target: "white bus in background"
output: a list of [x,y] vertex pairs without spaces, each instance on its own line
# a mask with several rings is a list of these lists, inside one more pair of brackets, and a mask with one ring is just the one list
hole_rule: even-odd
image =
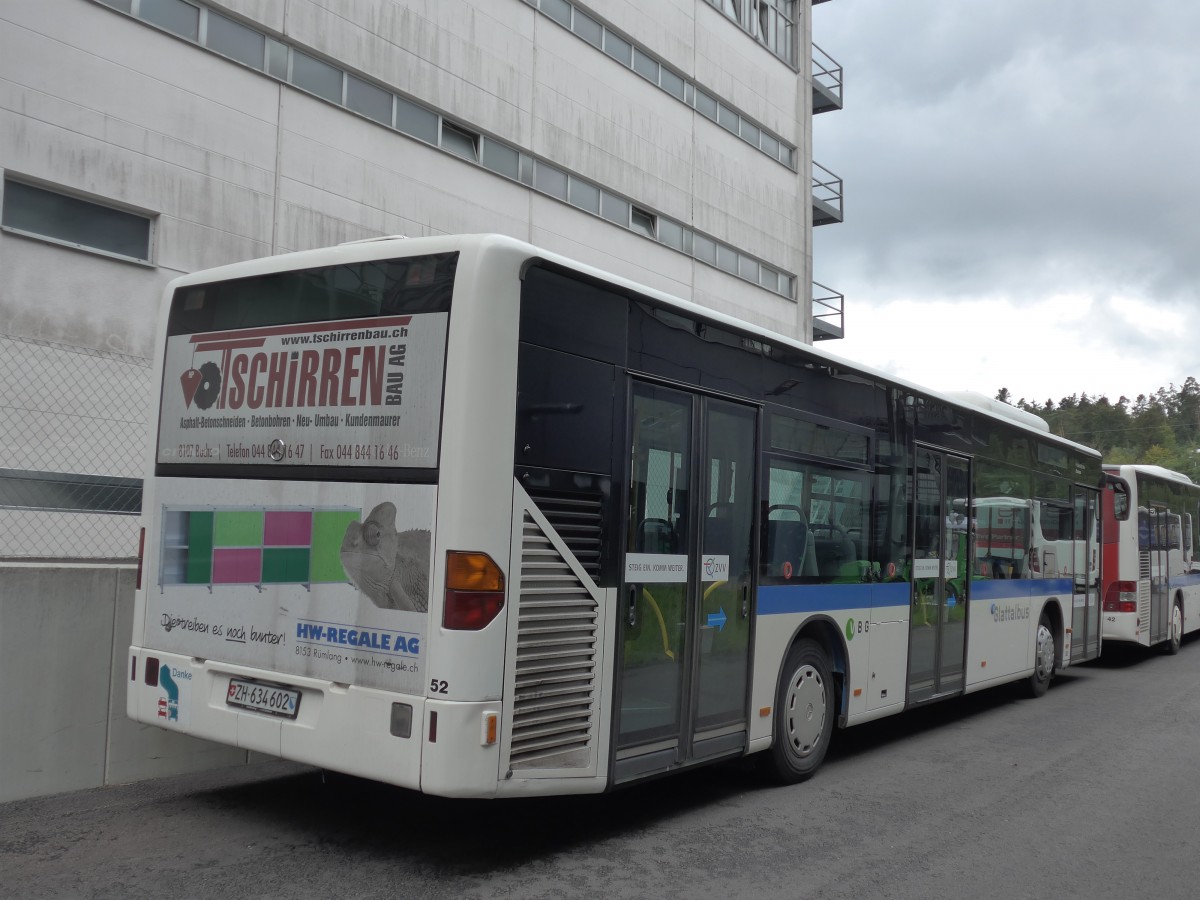
[[[938,394],[512,239],[487,235],[368,241],[237,264],[176,279],[166,290],[156,364],[161,406],[143,504],[144,541],[129,663],[128,713],[140,722],[435,794],[474,797],[593,792],[693,766],[754,753],[782,780],[803,780],[821,764],[833,731],[937,700],[1023,679],[1039,695],[1057,670],[1099,651],[1076,639],[1080,612],[1098,616],[1099,593],[1061,573],[1002,572],[972,556],[975,495],[1094,511],[1100,478],[1099,454],[1051,435],[1041,420],[981,398]],[[1079,545],[1058,560],[1084,558],[1096,534],[1085,529],[1066,539]]]
[[1200,513],[1200,488],[1185,475],[1155,465],[1105,466],[1105,489],[1102,496],[1104,523],[1104,580],[1103,639],[1135,643],[1147,647],[1161,643],[1169,653],[1177,653],[1183,635],[1200,628],[1200,568],[1197,564],[1200,537],[1196,532],[1197,517]]

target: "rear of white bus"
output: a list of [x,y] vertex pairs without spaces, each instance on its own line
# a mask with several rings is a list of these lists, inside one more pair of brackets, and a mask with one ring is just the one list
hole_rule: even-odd
[[255,751],[443,795],[490,796],[498,791],[512,505],[512,453],[520,250],[513,242],[436,238],[358,244],[241,264],[178,279],[168,288],[157,367],[161,385],[160,420],[144,496],[144,546],[129,663],[128,714],[138,721]]

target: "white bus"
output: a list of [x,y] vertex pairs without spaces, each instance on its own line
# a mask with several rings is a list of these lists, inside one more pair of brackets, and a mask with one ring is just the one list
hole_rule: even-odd
[[1104,531],[1104,579],[1103,638],[1149,646],[1162,644],[1168,653],[1177,654],[1183,635],[1200,628],[1200,540],[1195,527],[1200,510],[1200,488],[1184,475],[1155,465],[1104,466],[1105,486],[1103,497]]
[[[833,731],[937,700],[1024,678],[1038,695],[1056,671],[1099,650],[1071,636],[1099,613],[1098,590],[1057,565],[1053,572],[998,567],[976,548],[975,496],[1095,511],[1100,472],[1099,454],[1051,435],[1041,420],[984,399],[943,396],[509,238],[469,236],[369,241],[233,265],[176,279],[166,290],[156,365],[162,400],[143,504],[144,544],[129,661],[128,713],[140,722],[439,795],[488,796],[594,792],[695,765],[755,753],[783,781],[809,777],[822,761]],[[1085,527],[1059,561],[1085,558],[1097,535]]]

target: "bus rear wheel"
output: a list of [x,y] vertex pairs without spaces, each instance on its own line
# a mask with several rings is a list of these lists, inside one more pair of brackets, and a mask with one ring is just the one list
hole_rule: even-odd
[[1056,668],[1056,644],[1049,617],[1043,613],[1039,621],[1035,641],[1035,664],[1034,671],[1027,683],[1029,694],[1035,698],[1043,696],[1047,690]]
[[783,783],[796,783],[810,778],[819,767],[830,744],[836,712],[832,671],[826,651],[815,640],[803,639],[794,644],[784,663],[777,692],[773,728],[773,744],[762,760],[769,774]]
[[1183,612],[1181,602],[1176,598],[1172,608],[1169,637],[1164,647],[1165,654],[1174,655],[1179,652],[1183,634]]

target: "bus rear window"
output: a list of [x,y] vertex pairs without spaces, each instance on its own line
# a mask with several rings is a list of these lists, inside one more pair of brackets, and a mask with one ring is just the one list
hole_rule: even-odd
[[287,324],[366,318],[404,314],[449,311],[458,256],[452,253],[386,260],[373,260],[323,268],[286,272],[180,288],[173,297],[168,323],[168,336]]

